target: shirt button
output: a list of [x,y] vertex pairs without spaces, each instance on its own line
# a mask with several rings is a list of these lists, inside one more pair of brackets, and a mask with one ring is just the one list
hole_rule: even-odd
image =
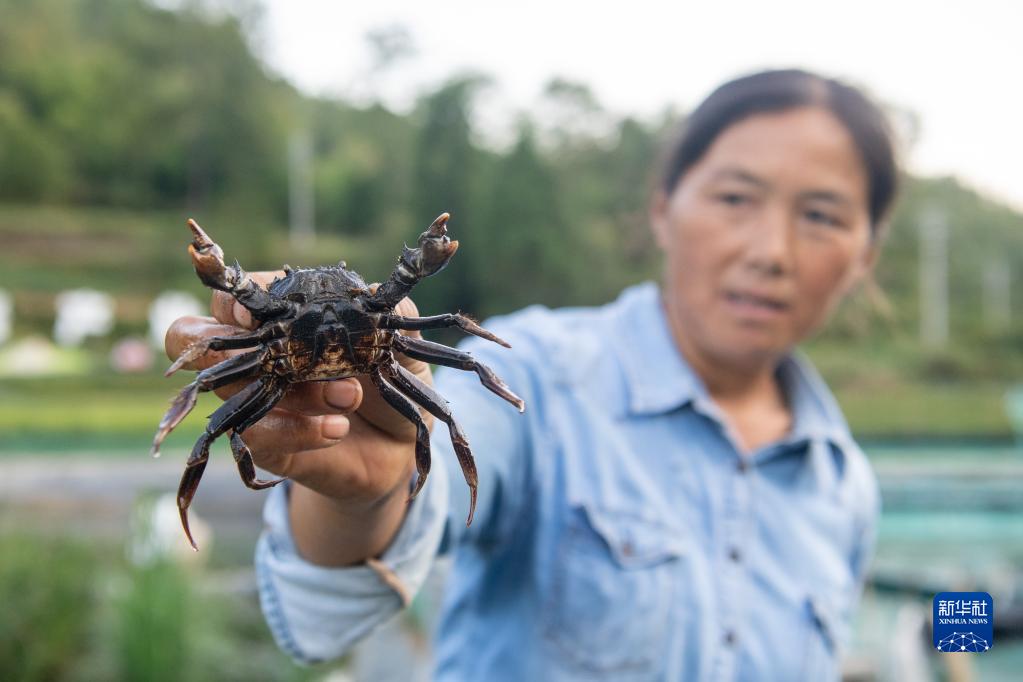
[[731,647],[735,645],[737,641],[737,636],[734,630],[727,630],[724,635],[723,641],[726,646]]
[[737,463],[736,468],[739,474],[743,474],[747,473],[750,468],[750,463],[744,458],[740,458]]
[[729,559],[734,562],[738,562],[741,561],[742,555],[741,551],[738,547],[734,547],[734,546],[729,549],[728,554]]

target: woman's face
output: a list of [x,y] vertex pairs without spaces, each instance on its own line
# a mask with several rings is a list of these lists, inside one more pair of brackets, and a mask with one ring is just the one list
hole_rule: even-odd
[[671,194],[656,198],[651,219],[660,246],[666,255],[665,301],[676,338],[685,353],[695,353],[704,359],[750,369],[772,363],[819,327],[847,291],[869,270],[875,255],[869,222],[867,177],[857,150],[847,128],[826,109],[803,107],[776,113],[757,114],[737,122],[720,133],[701,159],[684,174]]

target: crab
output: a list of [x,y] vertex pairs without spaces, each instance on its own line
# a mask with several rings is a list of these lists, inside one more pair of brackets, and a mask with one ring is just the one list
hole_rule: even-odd
[[270,488],[286,479],[257,479],[251,452],[243,438],[244,431],[262,418],[284,396],[291,384],[367,375],[388,404],[416,426],[415,460],[418,476],[409,501],[422,490],[431,468],[430,432],[418,408],[422,408],[447,425],[452,445],[471,495],[466,525],[471,524],[476,504],[478,477],[469,442],[441,395],[398,363],[396,354],[477,373],[483,386],[524,412],[525,404],[491,369],[466,352],[398,332],[457,327],[463,331],[510,348],[509,344],[461,313],[409,318],[395,313],[396,306],[422,278],[438,273],[446,266],[459,246],[447,236],[448,213],[442,214],[419,236],[417,248],[405,246],[388,280],[374,290],[342,260],[338,265],[307,269],[284,268],[284,275],[263,289],[238,265],[225,265],[223,250],[191,219],[186,223],[194,236],[188,248],[197,275],[204,285],[230,294],[249,311],[259,327],[235,335],[207,337],[188,346],[166,371],[167,377],[212,350],[251,349],[205,369],[177,395],[158,426],[151,452],[156,457],[165,438],[192,410],[200,393],[242,380],[252,381],[215,410],[188,457],[178,491],[177,503],[184,532],[193,549],[198,550],[189,527],[188,510],[206,467],[212,442],[228,432],[231,450],[244,485],[256,490]]

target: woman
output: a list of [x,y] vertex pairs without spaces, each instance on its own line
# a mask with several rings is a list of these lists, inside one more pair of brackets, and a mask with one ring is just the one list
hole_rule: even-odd
[[[455,554],[436,648],[438,680],[624,679],[833,679],[872,548],[878,509],[877,483],[824,384],[793,349],[823,324],[836,304],[870,273],[896,186],[892,146],[882,114],[855,89],[802,71],[774,71],[747,76],[722,86],[694,111],[670,155],[650,218],[666,263],[663,285],[641,284],[602,308],[551,311],[537,306],[488,323],[514,350],[471,341],[465,346],[497,371],[530,407],[521,417],[463,372],[438,372],[437,383],[471,440],[480,471],[476,521],[465,528],[468,496],[446,438],[434,438],[434,471],[419,497],[407,506],[415,432],[367,384],[350,380],[303,386],[245,435],[260,465],[293,481],[272,491],[266,510],[267,527],[256,553],[263,610],[279,643],[300,661],[335,657],[410,600],[438,553]],[[196,337],[225,331],[209,320],[181,319],[167,337],[172,357]],[[221,323],[246,325],[249,321],[229,299],[214,296],[214,314]],[[421,378],[430,378],[426,365],[407,363]]]

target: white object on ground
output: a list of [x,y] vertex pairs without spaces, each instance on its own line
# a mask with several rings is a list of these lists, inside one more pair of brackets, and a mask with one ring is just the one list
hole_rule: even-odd
[[76,289],[63,292],[56,297],[56,319],[54,327],[54,339],[61,346],[70,347],[79,346],[88,336],[103,336],[109,333],[114,324],[114,302],[110,296],[102,292],[89,289]]

